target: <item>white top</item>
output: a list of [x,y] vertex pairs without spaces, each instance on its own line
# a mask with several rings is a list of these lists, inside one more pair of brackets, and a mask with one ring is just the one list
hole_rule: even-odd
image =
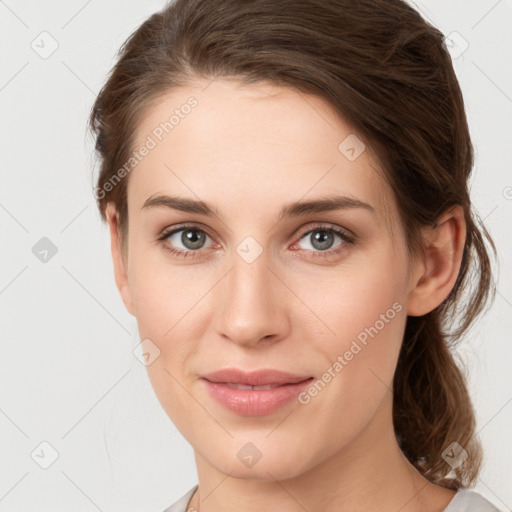
[[[459,489],[452,499],[448,506],[443,512],[502,512],[491,503],[475,491],[464,489]],[[196,485],[174,504],[164,510],[163,512],[187,512],[187,506],[198,486]],[[195,508],[191,508],[189,512],[197,512]]]

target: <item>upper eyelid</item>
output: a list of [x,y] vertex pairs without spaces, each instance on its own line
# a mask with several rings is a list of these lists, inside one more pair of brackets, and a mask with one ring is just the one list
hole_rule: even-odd
[[312,231],[319,230],[324,230],[329,231],[340,232],[348,237],[355,238],[355,234],[348,229],[331,223],[322,223],[320,222],[315,225],[304,229],[304,231],[300,230],[298,232],[302,236]]
[[162,230],[160,235],[158,235],[158,239],[161,240],[166,238],[178,232],[188,229],[199,231],[203,232],[213,239],[214,237],[209,233],[208,229],[204,228],[197,224],[187,224],[183,225],[179,225],[176,227],[169,227]]

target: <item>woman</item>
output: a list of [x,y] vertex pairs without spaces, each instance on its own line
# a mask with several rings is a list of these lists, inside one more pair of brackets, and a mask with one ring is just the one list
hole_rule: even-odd
[[162,406],[194,450],[199,483],[166,512],[251,510],[312,511],[496,511],[496,507],[470,489],[477,477],[482,453],[475,433],[475,418],[465,381],[451,354],[451,345],[463,336],[493,293],[490,260],[485,243],[495,246],[471,205],[468,189],[473,153],[461,92],[441,33],[403,1],[293,0],[178,0],[150,18],[126,41],[114,70],[97,98],[90,119],[102,165],[95,193],[100,211],[109,226],[116,284],[128,311],[136,317],[149,377]]

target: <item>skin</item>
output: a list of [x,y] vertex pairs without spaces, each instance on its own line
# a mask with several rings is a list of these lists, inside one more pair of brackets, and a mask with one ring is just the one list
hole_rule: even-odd
[[[171,90],[149,109],[137,128],[137,143],[141,143],[168,115],[194,95],[199,104],[130,172],[128,186],[128,249],[125,255],[120,248],[119,220],[113,203],[107,208],[116,283],[128,311],[136,317],[141,340],[149,337],[161,353],[146,369],[161,406],[194,449],[200,490],[190,504],[203,512],[268,510],[293,511],[442,511],[455,493],[430,483],[408,462],[399,449],[392,425],[392,383],[407,316],[425,315],[446,299],[458,275],[465,236],[464,216],[459,206],[444,213],[435,229],[425,228],[423,234],[428,249],[415,259],[408,256],[394,198],[370,146],[354,161],[349,161],[337,148],[353,130],[323,99],[266,83],[247,85],[233,79],[217,79]],[[247,369],[273,368],[319,378],[349,349],[352,341],[397,302],[402,308],[307,405],[293,401],[272,414],[258,417],[241,416],[223,408],[209,396],[199,375],[231,366]],[[359,208],[323,212],[278,220],[279,211],[287,203],[333,195],[349,195],[373,205],[375,213]],[[206,201],[217,208],[220,215],[211,217],[160,207],[141,209],[145,201],[158,193]],[[208,237],[193,257],[181,258],[166,251],[166,246],[194,252],[180,241],[182,232],[163,241],[156,240],[165,229],[187,222],[206,230]],[[313,257],[324,252],[311,242],[310,232],[326,223],[357,234],[357,242],[351,246],[334,234],[329,258]],[[250,264],[235,251],[247,236],[253,236],[263,252]],[[260,460],[250,468],[241,463],[236,453],[249,441],[263,454]]]

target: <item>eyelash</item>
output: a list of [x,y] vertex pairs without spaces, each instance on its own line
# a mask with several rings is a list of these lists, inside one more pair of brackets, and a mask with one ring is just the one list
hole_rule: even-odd
[[[342,239],[343,243],[339,245],[334,249],[330,249],[323,251],[317,251],[305,250],[313,254],[310,256],[314,259],[318,258],[325,259],[336,255],[344,249],[346,245],[354,245],[356,240],[356,236],[351,236],[333,225],[328,225],[320,224],[306,231],[299,236],[296,243],[303,239],[306,236],[316,231],[320,231],[337,234]],[[175,233],[187,230],[192,230],[210,236],[205,230],[194,224],[188,224],[166,230],[157,238],[157,241],[163,243],[165,249],[172,254],[182,258],[194,258],[201,249],[195,250],[188,250],[186,251],[172,247],[165,243],[166,239]]]

